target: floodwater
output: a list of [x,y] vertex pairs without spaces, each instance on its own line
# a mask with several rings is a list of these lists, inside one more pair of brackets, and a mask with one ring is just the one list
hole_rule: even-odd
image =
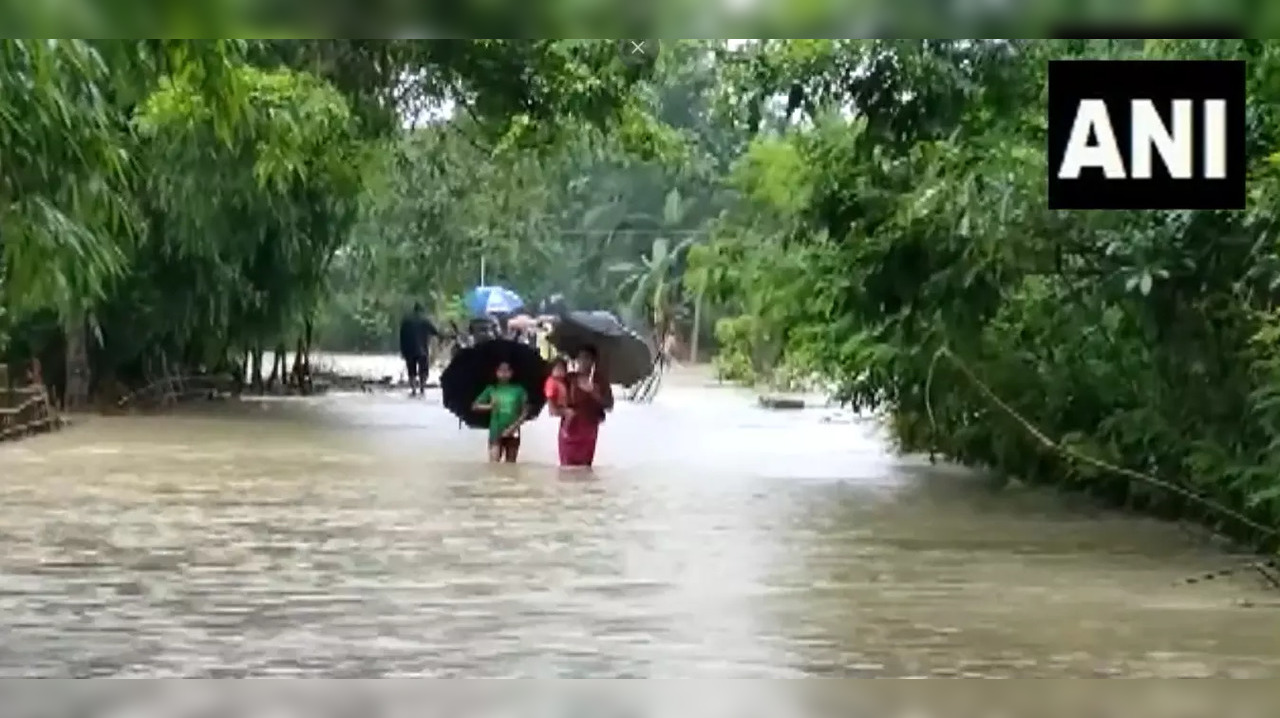
[[[554,466],[554,425],[544,417],[526,430],[520,466],[487,465],[483,432],[461,430],[433,394],[414,400],[401,393],[257,401],[195,407],[176,415],[87,419],[67,431],[0,447],[0,676],[855,677],[1280,676],[1275,608],[1241,606],[1277,600],[1247,575],[1187,586],[1180,579],[1233,564],[1232,559],[1172,526],[1077,506],[1062,497],[1023,490],[996,493],[966,472],[892,454],[872,421],[830,422],[829,411],[769,412],[754,407],[751,393],[713,386],[702,375],[676,373],[651,406],[621,404],[603,428],[598,467],[591,473],[562,472]],[[395,374],[395,363],[365,360],[378,373]]]

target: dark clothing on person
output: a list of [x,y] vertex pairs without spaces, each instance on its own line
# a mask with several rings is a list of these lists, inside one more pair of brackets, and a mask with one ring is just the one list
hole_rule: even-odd
[[424,351],[420,356],[405,356],[404,359],[408,377],[410,382],[419,381],[425,381],[428,377],[430,369],[429,358],[428,354]]
[[496,336],[496,327],[494,321],[488,318],[473,318],[468,325],[468,334],[476,341],[493,338]]
[[407,360],[421,358],[425,361],[428,354],[428,344],[431,338],[439,335],[438,329],[425,317],[417,315],[409,315],[400,323],[399,339],[401,355]]

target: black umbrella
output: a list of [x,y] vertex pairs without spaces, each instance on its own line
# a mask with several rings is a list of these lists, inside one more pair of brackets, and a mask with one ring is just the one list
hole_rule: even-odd
[[472,405],[486,387],[494,383],[497,367],[502,362],[510,363],[513,373],[512,381],[526,388],[529,399],[530,419],[538,416],[546,402],[543,387],[551,369],[534,348],[519,342],[503,339],[489,339],[459,350],[440,376],[440,386],[444,406],[471,428],[487,428],[489,424],[489,413],[472,411]]
[[594,345],[600,354],[599,362],[611,382],[625,386],[631,386],[651,373],[655,354],[654,349],[637,333],[625,325],[618,317],[607,311],[570,311],[560,315],[549,337],[552,344],[560,351],[575,356],[586,344]]

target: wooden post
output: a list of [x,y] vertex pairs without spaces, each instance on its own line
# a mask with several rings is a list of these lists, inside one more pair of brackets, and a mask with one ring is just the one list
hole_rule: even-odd
[[65,327],[66,347],[66,386],[63,398],[66,410],[71,411],[81,408],[87,404],[89,391],[90,371],[87,343],[87,323],[83,314],[77,312],[67,320]]
[[314,335],[314,326],[312,318],[308,318],[305,322],[303,340],[302,344],[303,348],[303,356],[302,367],[306,390],[309,394],[313,388],[313,380],[311,360],[311,354]]

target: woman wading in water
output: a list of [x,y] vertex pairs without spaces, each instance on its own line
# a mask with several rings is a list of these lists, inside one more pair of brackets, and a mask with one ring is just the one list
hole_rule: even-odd
[[614,401],[609,381],[597,367],[598,353],[594,347],[586,346],[578,353],[576,371],[568,374],[565,378],[566,393],[564,403],[559,412],[561,419],[559,434],[559,455],[561,465],[567,467],[589,467],[593,464],[600,425],[605,419],[606,413],[613,409]]

